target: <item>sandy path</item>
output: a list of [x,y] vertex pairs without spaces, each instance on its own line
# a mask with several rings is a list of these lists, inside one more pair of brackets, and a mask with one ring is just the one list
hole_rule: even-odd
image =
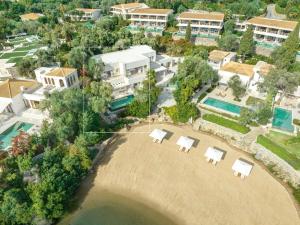
[[[187,127],[177,127],[165,124],[163,125],[151,125],[152,129],[156,127],[164,129],[173,133],[168,140],[164,140],[162,144],[153,143],[147,134],[141,134],[133,133],[120,136],[109,148],[109,152],[99,167],[93,185],[85,199],[83,206],[93,199],[88,198],[100,189],[105,189],[139,199],[149,205],[162,212],[170,215],[182,225],[222,224],[235,225],[254,225],[258,224],[271,225],[295,225],[300,223],[296,209],[291,198],[286,189],[259,165],[255,163],[254,168],[249,177],[244,180],[233,176],[231,167],[235,159],[241,157],[253,162],[253,160],[242,153],[231,148],[223,142],[213,137],[195,131]],[[225,159],[215,167],[207,163],[203,155],[205,150],[209,146],[217,146],[227,151]],[[176,142],[180,135],[186,135],[198,139],[200,143],[188,153],[178,152]],[[134,132],[148,131],[148,126],[135,127]]]

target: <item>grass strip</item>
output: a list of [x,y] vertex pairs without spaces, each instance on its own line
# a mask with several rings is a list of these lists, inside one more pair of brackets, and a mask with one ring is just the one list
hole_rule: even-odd
[[203,114],[203,119],[207,121],[212,122],[225,127],[236,131],[240,133],[245,134],[249,132],[250,130],[250,128],[240,124],[237,122],[227,119],[223,117],[217,116],[213,114],[205,114],[204,116]]
[[292,154],[282,147],[268,138],[262,135],[259,135],[257,138],[257,142],[284,160],[291,165],[294,169],[299,170],[300,168],[300,159],[295,156],[297,155]]

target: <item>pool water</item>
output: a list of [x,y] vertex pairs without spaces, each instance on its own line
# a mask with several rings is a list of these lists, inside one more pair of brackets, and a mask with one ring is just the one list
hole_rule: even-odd
[[18,135],[20,130],[27,131],[33,126],[33,124],[22,122],[17,122],[9,128],[7,130],[0,134],[0,141],[2,144],[1,148],[6,149],[10,146],[11,146],[11,142],[14,137]]
[[220,100],[214,98],[208,97],[203,103],[210,106],[223,110],[227,111],[231,113],[240,114],[241,110],[241,107],[237,105],[233,104]]
[[290,132],[294,132],[294,127],[292,124],[292,113],[290,110],[286,110],[281,108],[275,108],[274,111],[272,125],[275,128],[285,131]]
[[130,96],[127,96],[123,98],[118,99],[114,101],[110,104],[110,110],[115,111],[124,107],[128,105],[133,101],[134,97],[133,95],[128,95]]

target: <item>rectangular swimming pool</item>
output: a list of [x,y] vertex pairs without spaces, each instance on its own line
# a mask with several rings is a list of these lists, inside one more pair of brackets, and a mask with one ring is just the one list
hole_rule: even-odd
[[110,105],[109,109],[113,111],[119,110],[120,109],[128,105],[133,101],[134,97],[133,95],[128,95],[130,96],[127,96],[123,98],[118,99],[114,101],[112,101],[112,103]]
[[2,147],[5,151],[10,145],[11,147],[11,142],[14,137],[18,135],[20,130],[27,131],[33,126],[33,124],[22,122],[16,122],[15,124],[10,127],[2,133],[0,135],[0,142],[2,143]]
[[289,110],[288,110],[281,108],[275,108],[274,111],[272,125],[273,127],[284,131],[291,132],[291,133],[294,132],[294,127],[292,124],[292,112]]
[[231,113],[237,114],[239,115],[241,111],[241,107],[237,105],[233,104],[220,100],[214,98],[208,97],[203,103],[209,106],[211,106],[222,110],[227,111]]

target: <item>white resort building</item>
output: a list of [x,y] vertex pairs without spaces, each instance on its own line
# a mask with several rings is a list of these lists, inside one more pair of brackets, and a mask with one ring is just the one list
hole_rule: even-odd
[[39,85],[36,81],[32,80],[22,80],[12,79],[8,79],[5,81],[0,83],[0,113],[10,113],[15,114],[19,113],[24,110],[27,106],[27,102],[25,100],[24,102],[23,94],[28,91],[32,91],[36,89]]
[[247,26],[251,25],[253,26],[254,36],[254,40],[260,43],[264,44],[279,45],[286,40],[288,36],[296,27],[298,22],[294,21],[280,20],[261,17],[255,17],[250,19],[247,22]]
[[252,79],[254,75],[254,65],[245,64],[231,61],[222,66],[218,72],[218,74],[220,78],[219,83],[222,84],[227,85],[227,84],[231,77],[238,75],[244,85],[249,86],[250,82]]
[[133,46],[129,49],[115,52],[107,53],[99,55],[94,56],[95,61],[102,61],[105,66],[104,72],[102,75],[103,80],[111,84],[113,88],[113,96],[116,100],[124,97],[129,96],[134,94],[135,88],[141,87],[142,83],[147,77],[147,73],[151,68],[155,71],[157,76],[159,76],[163,82],[163,78],[167,78],[169,72],[173,73],[169,70],[177,64],[177,61],[171,57],[163,55],[157,55],[155,50],[153,50],[150,46],[144,45],[137,46]]
[[100,9],[84,8],[78,8],[75,10],[79,13],[69,13],[65,15],[69,17],[70,17],[72,21],[81,21],[96,20],[100,18]]
[[208,63],[213,69],[218,70],[227,63],[231,62],[229,61],[234,61],[236,57],[236,53],[234,52],[230,52],[219,50],[214,50],[209,53],[208,62]]
[[132,11],[129,13],[130,17],[131,24],[128,28],[133,32],[138,31],[142,28],[144,28],[146,32],[157,34],[161,35],[163,30],[164,30],[167,25],[168,20],[169,16],[174,12],[170,9],[162,9],[146,8],[142,8],[140,9],[136,9]]
[[219,36],[221,30],[223,26],[224,17],[224,13],[212,12],[188,11],[180,14],[177,18],[179,30],[179,35],[185,35],[187,26],[190,23],[192,34],[193,35],[197,37],[206,37],[204,38],[210,37],[214,38]]
[[135,3],[120,4],[112,6],[110,10],[111,13],[116,16],[121,16],[125,19],[129,19],[130,17],[129,12],[130,14],[133,10],[145,8],[149,8],[146,4],[142,3],[135,2]]

